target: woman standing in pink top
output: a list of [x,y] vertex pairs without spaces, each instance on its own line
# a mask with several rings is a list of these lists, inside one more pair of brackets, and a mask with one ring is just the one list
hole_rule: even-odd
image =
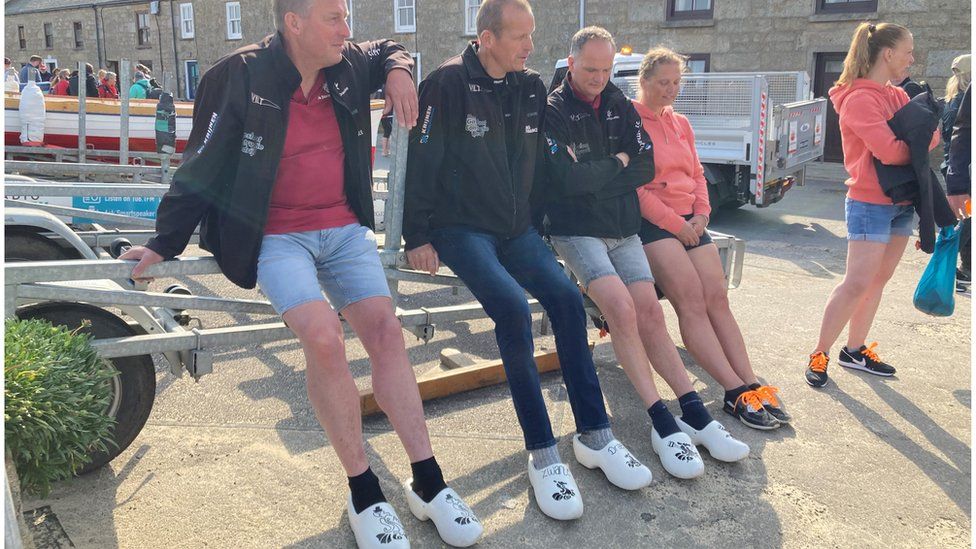
[[[846,215],[848,246],[846,273],[842,281],[832,292],[825,307],[818,343],[809,358],[805,379],[813,388],[827,384],[828,351],[849,323],[848,343],[840,352],[838,361],[841,366],[881,376],[892,376],[896,369],[882,361],[874,350],[877,343],[866,346],[865,342],[879,306],[883,290],[901,259],[913,229],[914,210],[911,204],[894,204],[881,190],[874,164],[875,158],[888,165],[904,165],[911,162],[909,146],[895,137],[887,122],[910,99],[904,90],[889,83],[903,81],[913,61],[913,37],[906,27],[888,23],[875,24],[861,23],[855,31],[841,76],[829,92],[830,99],[838,113],[845,167],[850,176],[847,182]],[[929,149],[936,147],[939,140],[937,129]]]
[[656,283],[675,308],[683,341],[695,360],[725,388],[723,409],[751,427],[765,430],[774,429],[791,421],[775,388],[761,383],[752,369],[743,338],[729,306],[725,276],[718,252],[706,230],[711,210],[708,199],[707,183],[695,147],[694,133],[686,117],[673,111],[672,106],[679,92],[685,59],[667,48],[656,47],[646,54],[640,67],[640,94],[635,106],[653,143],[655,175],[653,180],[637,191],[643,220],[640,235]]

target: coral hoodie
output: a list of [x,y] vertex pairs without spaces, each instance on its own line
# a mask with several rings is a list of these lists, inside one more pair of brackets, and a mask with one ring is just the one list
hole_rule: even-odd
[[[845,167],[850,177],[845,183],[849,188],[847,196],[854,200],[876,204],[891,205],[892,201],[882,191],[873,162],[874,157],[887,165],[905,165],[910,163],[911,157],[908,145],[897,139],[886,122],[910,100],[907,93],[899,87],[888,84],[883,85],[866,78],[860,78],[845,86],[835,86],[829,90],[829,97],[838,113]],[[939,142],[939,133],[936,129],[929,150],[935,148]]]
[[673,234],[679,233],[685,222],[684,215],[692,214],[709,216],[711,209],[708,198],[707,182],[695,148],[694,133],[687,118],[667,107],[659,117],[649,108],[634,100],[634,105],[642,120],[644,128],[651,138],[654,148],[655,178],[637,190],[642,217]]

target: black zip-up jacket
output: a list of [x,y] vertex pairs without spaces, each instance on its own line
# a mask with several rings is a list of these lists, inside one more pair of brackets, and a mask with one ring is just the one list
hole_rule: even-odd
[[[281,35],[271,35],[261,42],[240,49],[219,61],[202,76],[195,101],[193,124],[181,165],[157,210],[156,235],[146,246],[168,259],[182,252],[199,222],[201,247],[213,254],[226,277],[239,286],[253,288],[256,282],[257,261],[270,203],[270,199],[285,140],[290,101],[302,78],[285,51]],[[346,42],[340,63],[325,69],[324,92],[331,94],[344,149],[344,191],[349,204],[361,224],[373,228],[374,216],[371,189],[371,134],[369,94],[384,83],[387,72],[400,68],[411,70],[414,63],[404,47],[388,39],[358,44]]]
[[495,91],[493,79],[486,73],[477,56],[477,46],[472,42],[463,53],[448,60],[426,78],[420,85],[420,118],[410,137],[405,193],[403,232],[406,250],[429,243],[431,229],[457,225],[467,226],[504,238],[516,237],[526,231],[531,223],[531,196],[536,179],[544,176],[543,143],[539,133],[545,113],[546,89],[538,74],[530,70],[508,73],[505,78],[509,93],[516,94],[510,123],[515,123],[514,150],[508,151],[501,99]]
[[946,183],[948,195],[956,195],[971,194],[972,190],[971,179],[971,119],[970,86],[964,93],[958,112],[954,120],[947,155],[947,167]]
[[[579,99],[574,92],[568,74],[562,84],[549,95],[545,123],[548,175],[544,194],[549,234],[554,235],[623,238],[636,234],[640,228],[641,216],[636,189],[654,178],[653,150],[650,138],[642,126],[642,120],[630,100],[613,83],[608,83],[600,96],[599,111],[594,111],[592,105]],[[631,158],[626,169],[615,155],[625,151]],[[573,149],[575,162],[566,147]]]
[[888,123],[895,137],[907,143],[911,154],[911,164],[903,166],[886,165],[875,159],[875,166],[881,188],[895,203],[911,198],[919,218],[919,237],[922,251],[932,254],[935,246],[935,226],[944,227],[953,225],[956,219],[935,173],[930,166],[928,146],[939,123],[941,108],[930,90],[916,96],[894,114]]
[[[85,80],[86,92],[85,90],[86,97],[98,98],[98,84],[94,75],[95,74],[86,74]],[[79,76],[78,71],[74,71],[69,77],[69,84],[68,93],[72,96],[77,96],[79,90],[78,86]]]

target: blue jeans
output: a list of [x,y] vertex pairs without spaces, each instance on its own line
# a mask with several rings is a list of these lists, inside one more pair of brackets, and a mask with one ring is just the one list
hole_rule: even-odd
[[507,240],[465,227],[440,228],[432,233],[432,243],[441,261],[463,280],[494,322],[496,339],[506,373],[513,402],[528,450],[550,447],[556,443],[545,405],[535,362],[531,315],[525,294],[525,289],[541,303],[548,314],[552,325],[563,377],[578,431],[583,432],[610,427],[587,339],[587,318],[579,291],[566,275],[541,237],[532,229],[517,237]]

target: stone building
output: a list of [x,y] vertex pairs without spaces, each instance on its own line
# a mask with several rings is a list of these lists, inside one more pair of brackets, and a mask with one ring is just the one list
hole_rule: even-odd
[[[896,22],[911,28],[915,38],[914,79],[928,81],[938,92],[944,88],[952,58],[969,50],[971,2],[958,0],[531,0],[536,17],[535,51],[528,64],[549,82],[556,60],[567,55],[570,36],[583,25],[600,25],[614,33],[619,45],[630,45],[637,53],[661,43],[691,57],[694,71],[750,71],[805,70],[811,75],[815,95],[824,95],[838,73],[853,30],[859,21]],[[197,78],[222,55],[273,32],[271,0],[158,0],[5,0],[5,55],[21,63],[37,52],[51,64],[65,65],[84,60],[98,66],[115,67],[123,55],[150,66],[166,87],[184,98],[192,97]],[[458,54],[473,37],[478,0],[349,0],[354,41],[387,36],[404,43],[416,57],[420,76],[425,76],[452,55]],[[836,158],[840,146],[835,132],[828,132],[828,158]]]

